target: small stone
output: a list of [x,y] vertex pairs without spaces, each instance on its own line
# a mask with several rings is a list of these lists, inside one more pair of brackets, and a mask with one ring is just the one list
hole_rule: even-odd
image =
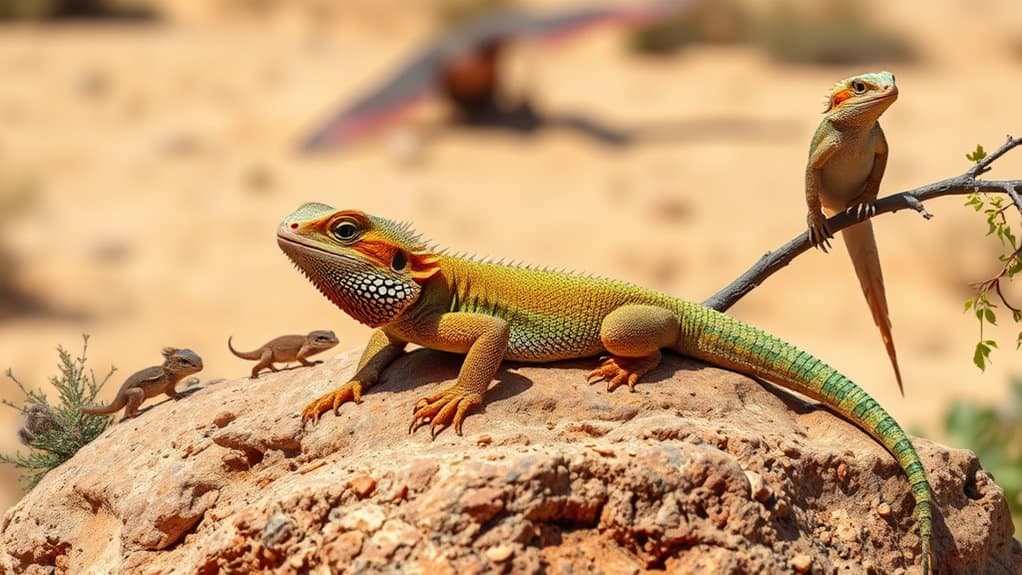
[[836,471],[836,475],[839,481],[843,484],[847,483],[848,477],[848,469],[847,464],[843,462],[838,465]]
[[758,502],[763,503],[767,501],[773,496],[773,492],[771,488],[758,473],[747,470],[745,472],[750,485],[750,494]]
[[789,560],[789,566],[797,573],[809,573],[813,560],[811,556],[807,554],[797,554]]
[[509,545],[503,544],[487,549],[485,553],[489,560],[495,563],[501,563],[508,560],[513,554],[513,548]]
[[876,509],[878,515],[885,518],[890,516],[892,510],[888,503],[884,502],[879,504]]
[[233,413],[228,411],[221,411],[214,417],[213,422],[218,428],[223,428],[231,422],[235,420],[237,416]]
[[491,445],[493,441],[492,437],[489,435],[481,435],[476,441],[476,445],[482,447]]
[[348,485],[355,493],[359,499],[364,499],[369,496],[375,491],[376,485],[376,480],[367,475],[360,475],[351,480]]
[[386,514],[384,510],[378,506],[369,504],[368,506],[355,508],[339,514],[339,526],[346,530],[356,530],[368,533],[373,533],[380,529],[386,519]]

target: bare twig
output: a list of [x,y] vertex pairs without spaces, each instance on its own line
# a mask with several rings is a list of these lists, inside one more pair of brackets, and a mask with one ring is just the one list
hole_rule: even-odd
[[[1022,180],[980,180],[978,176],[989,171],[993,163],[1010,150],[1022,144],[1022,138],[1007,137],[1007,141],[996,150],[977,162],[961,175],[881,198],[874,202],[875,212],[872,217],[904,209],[912,209],[928,220],[933,216],[923,207],[923,202],[939,197],[953,195],[966,195],[976,192],[996,194],[1007,194],[1022,214],[1022,199],[1019,192],[1022,188]],[[720,311],[725,311],[780,269],[786,266],[799,255],[811,248],[808,231],[805,231],[776,250],[765,254],[754,265],[725,287],[703,302],[707,306]],[[826,220],[828,228],[835,232],[855,224],[860,221],[853,213],[840,213]]]

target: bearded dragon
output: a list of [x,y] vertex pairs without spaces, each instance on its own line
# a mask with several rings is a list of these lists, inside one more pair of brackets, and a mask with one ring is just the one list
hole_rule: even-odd
[[283,219],[277,231],[278,246],[328,299],[355,319],[375,329],[351,380],[308,404],[301,413],[304,424],[350,401],[361,402],[362,392],[378,383],[382,371],[411,343],[428,348],[466,355],[456,382],[438,393],[421,398],[415,405],[409,432],[430,421],[432,436],[451,424],[460,436],[467,412],[483,404],[484,396],[502,361],[545,362],[609,354],[589,375],[590,379],[607,380],[608,391],[625,384],[632,390],[642,376],[661,362],[661,348],[776,383],[819,401],[869,434],[894,456],[908,478],[920,531],[923,573],[929,573],[933,495],[922,464],[908,436],[890,414],[857,385],[825,363],[771,335],[707,307],[620,281],[460,257],[429,248],[409,226],[354,210],[338,210],[323,204],[307,203]]
[[192,350],[167,347],[162,350],[165,361],[162,365],[149,367],[135,373],[126,380],[111,403],[104,406],[83,406],[78,409],[83,413],[94,415],[109,415],[125,407],[125,419],[137,417],[138,408],[144,400],[163,393],[176,400],[180,397],[175,390],[176,384],[182,379],[203,369],[202,359]]
[[846,78],[835,84],[828,97],[824,116],[811,141],[805,177],[808,212],[807,220],[812,244],[825,252],[830,248],[829,239],[834,236],[826,224],[824,212],[830,216],[845,210],[855,213],[862,222],[841,231],[844,241],[875,323],[879,329],[902,395],[904,390],[892,334],[882,272],[870,217],[876,212],[873,203],[876,199],[887,162],[888,143],[878,121],[879,116],[897,99],[898,91],[893,73],[883,71]]
[[307,358],[318,353],[329,350],[338,344],[338,339],[332,330],[316,330],[304,335],[285,335],[272,339],[255,350],[248,352],[238,352],[232,345],[232,338],[227,339],[229,350],[238,358],[250,360],[260,360],[251,370],[251,379],[256,379],[260,370],[267,367],[274,372],[278,371],[272,363],[277,362],[287,363],[295,360],[304,366],[310,366],[322,362],[318,361],[309,362]]

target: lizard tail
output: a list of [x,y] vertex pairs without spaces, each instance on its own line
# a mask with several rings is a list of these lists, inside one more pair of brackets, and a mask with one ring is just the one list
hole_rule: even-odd
[[760,377],[819,401],[843,417],[854,423],[877,441],[894,456],[907,477],[915,503],[915,510],[921,537],[923,573],[929,574],[930,544],[933,529],[932,522],[933,495],[923,465],[908,436],[895,419],[859,386],[824,362],[776,337],[717,311],[685,301],[681,315],[681,326],[676,350],[680,353],[746,374]]
[[892,335],[882,271],[872,225],[870,221],[866,221],[842,230],[842,236],[874,321],[880,331],[883,342],[892,365],[901,394],[904,396],[903,384]]
[[256,360],[261,358],[261,355],[258,350],[250,352],[241,352],[232,347],[232,337],[234,336],[229,336],[228,341],[228,347],[232,354],[239,358],[249,360]]
[[115,399],[110,403],[106,405],[92,406],[80,406],[79,411],[86,414],[93,415],[109,415],[115,413],[126,406],[127,401],[120,392]]

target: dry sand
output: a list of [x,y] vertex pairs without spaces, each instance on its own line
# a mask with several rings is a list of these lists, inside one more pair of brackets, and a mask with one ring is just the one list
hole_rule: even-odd
[[[439,129],[443,111],[427,105],[409,123],[428,142],[413,159],[396,157],[394,131],[347,151],[315,157],[295,155],[292,145],[315,121],[377,80],[430,32],[422,4],[348,1],[342,9],[282,8],[263,16],[242,15],[198,2],[171,2],[173,18],[155,25],[11,25],[0,28],[0,181],[31,181],[39,188],[34,210],[6,224],[2,237],[18,257],[24,285],[55,310],[0,320],[0,368],[11,367],[24,382],[40,386],[55,370],[57,343],[77,351],[82,331],[92,335],[90,362],[99,372],[114,364],[121,370],[105,394],[110,398],[127,374],[158,362],[163,345],[189,346],[205,358],[204,379],[242,377],[251,366],[230,356],[224,342],[232,333],[239,347],[253,347],[278,334],[334,328],[344,349],[362,346],[369,332],[329,304],[290,265],[274,244],[274,228],[280,218],[302,202],[314,200],[413,221],[426,236],[452,248],[617,277],[699,301],[727,283],[765,252],[792,238],[804,225],[803,170],[809,138],[818,122],[822,95],[836,79],[863,69],[780,66],[747,47],[704,47],[666,58],[640,59],[624,51],[620,33],[595,34],[548,52],[526,46],[512,56],[515,73],[544,111],[583,113],[614,126],[671,125],[677,137],[615,149],[571,133],[553,130],[530,137]],[[968,282],[986,278],[999,268],[982,220],[953,197],[930,203],[931,222],[907,212],[875,220],[907,397],[902,400],[844,252],[806,254],[735,307],[732,313],[826,359],[862,385],[906,425],[938,438],[939,416],[954,398],[1003,399],[1010,376],[1022,374],[1022,356],[1011,349],[1012,329],[995,330],[1003,346],[984,375],[969,360],[978,334],[975,319],[961,312]],[[893,150],[881,194],[903,190],[965,171],[964,154],[979,142],[992,149],[1010,132],[1022,136],[1022,57],[1013,41],[1020,31],[1015,0],[990,1],[967,8],[957,3],[871,3],[880,20],[903,31],[923,50],[923,62],[896,68],[901,96],[882,121]],[[18,421],[5,407],[0,451],[15,450]],[[1022,178],[1022,152],[999,161],[993,176]],[[19,496],[10,481],[0,495],[4,508]],[[17,390],[5,381],[0,396],[19,401]]]

